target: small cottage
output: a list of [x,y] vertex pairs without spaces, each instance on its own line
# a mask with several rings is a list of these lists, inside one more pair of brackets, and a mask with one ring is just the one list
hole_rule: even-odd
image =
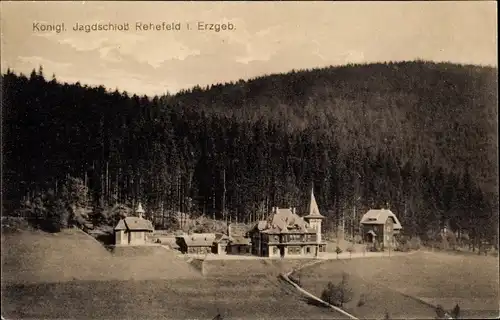
[[216,238],[216,235],[212,233],[200,233],[198,234],[193,234],[178,236],[177,239],[177,243],[182,253],[195,254],[208,254],[213,252],[214,243]]
[[397,217],[391,210],[385,209],[371,209],[366,213],[364,214],[361,220],[362,232],[364,241],[380,248],[395,247],[394,235],[399,234],[402,229],[402,227]]
[[127,217],[120,220],[117,225],[114,229],[115,239],[115,245],[142,245],[146,244],[146,236],[154,231],[153,225],[150,221],[145,219],[141,217]]
[[249,229],[246,224],[238,223],[232,223],[228,225],[228,236],[229,240],[227,252],[231,254],[247,254],[251,253],[251,240],[247,237]]
[[242,236],[232,236],[229,241],[229,244],[228,249],[229,247],[228,253],[233,254],[251,254],[252,252],[252,248],[250,239]]

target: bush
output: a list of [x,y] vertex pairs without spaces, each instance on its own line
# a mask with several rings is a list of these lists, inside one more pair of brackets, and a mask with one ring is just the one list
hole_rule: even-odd
[[444,309],[441,305],[437,305],[436,310],[435,308],[436,315],[436,319],[445,319],[446,317],[446,313]]
[[101,216],[95,218],[99,221],[102,221],[103,224],[115,226],[118,222],[119,220],[128,216],[132,211],[132,209],[125,205],[121,204],[116,204],[112,207],[106,209],[101,212],[97,213]]
[[361,244],[363,241],[361,236],[359,235],[355,235],[354,238],[354,243],[359,244]]
[[332,305],[339,307],[343,307],[344,304],[352,300],[353,294],[352,290],[348,284],[348,276],[344,273],[341,281],[337,286],[331,282],[328,283],[326,288],[323,291],[321,297],[322,300]]
[[417,236],[413,236],[415,237],[411,237],[411,239],[409,241],[409,246],[410,250],[418,250],[420,249],[422,244],[421,239]]
[[391,319],[390,318],[390,316],[387,310],[385,313],[384,319],[387,320]]
[[441,250],[447,250],[449,249],[449,245],[447,240],[445,239],[447,238],[443,238],[439,243],[438,248]]
[[355,252],[355,249],[353,245],[350,246],[346,249],[347,253],[348,251],[351,259],[351,257],[353,252]]
[[290,275],[289,278],[290,280],[299,286],[301,286],[300,278],[298,276],[294,276]]
[[403,244],[399,244],[395,247],[395,251],[405,252],[409,252],[410,250],[410,245],[408,242]]
[[338,246],[337,246],[335,251],[337,255],[337,258],[339,254],[343,252],[341,248]]
[[452,311],[451,310],[451,315],[453,318],[454,319],[458,319],[460,315],[460,308],[458,304],[456,304],[456,305]]
[[452,232],[448,232],[446,236],[446,240],[452,250],[455,250],[457,246],[457,240],[455,234]]
[[367,248],[368,250],[366,251],[373,252],[380,252],[384,250],[378,245],[368,245]]
[[5,230],[10,230],[14,231],[19,230],[27,230],[31,229],[29,224],[24,218],[20,217],[6,216],[2,216],[1,219],[2,231]]
[[358,307],[360,307],[366,304],[366,296],[365,294],[361,294],[359,300],[357,304]]

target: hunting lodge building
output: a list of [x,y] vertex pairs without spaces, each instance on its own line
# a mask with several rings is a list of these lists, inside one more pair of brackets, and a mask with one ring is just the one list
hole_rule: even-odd
[[326,252],[326,244],[321,237],[321,225],[324,218],[320,213],[312,190],[308,215],[302,217],[296,214],[296,208],[284,208],[273,207],[270,217],[266,220],[260,221],[250,230],[249,234],[251,238],[252,249],[252,254],[265,257],[290,257],[302,255],[305,256],[315,256],[322,252]]

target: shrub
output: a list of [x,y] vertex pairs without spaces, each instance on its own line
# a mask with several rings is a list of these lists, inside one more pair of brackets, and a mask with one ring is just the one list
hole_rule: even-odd
[[338,257],[338,255],[343,252],[342,249],[338,246],[337,246],[335,251],[337,255],[337,259]]
[[354,238],[354,243],[361,244],[362,242],[362,237],[359,235],[355,235]]
[[438,246],[440,250],[448,250],[449,248],[449,244],[446,238],[444,236],[443,239],[439,242],[439,246]]
[[366,296],[365,294],[361,294],[359,298],[359,300],[357,304],[358,307],[360,307],[364,305],[365,305],[366,301]]
[[385,313],[384,319],[387,320],[391,319],[390,318],[390,316],[387,310]]
[[402,243],[401,242],[397,243],[397,244],[394,250],[396,251],[405,252],[409,252],[410,250],[410,243],[407,241],[406,241]]
[[333,304],[335,291],[336,291],[336,285],[329,281],[326,287],[322,292],[321,297],[322,300],[330,304]]
[[452,232],[448,232],[446,236],[446,240],[449,245],[451,248],[451,249],[455,250],[457,246],[457,240],[455,234]]
[[413,236],[415,237],[411,237],[411,239],[409,241],[409,246],[410,250],[419,250],[421,248],[422,242],[421,244],[421,239],[417,236]]
[[351,257],[353,252],[355,252],[355,249],[353,245],[352,245],[346,249],[347,253],[348,251],[351,259]]
[[173,216],[167,216],[169,217],[165,217],[164,221],[165,225],[163,226],[162,227],[167,230],[179,230],[180,228],[180,224],[177,218]]
[[116,204],[112,207],[106,209],[99,213],[100,217],[95,218],[99,221],[101,221],[105,224],[110,225],[116,225],[120,219],[127,217],[132,211],[132,209],[125,205],[121,204]]
[[451,317],[452,315],[453,319],[458,319],[460,315],[460,308],[458,304],[456,304],[456,305],[451,312]]
[[436,315],[436,319],[445,319],[446,315],[446,313],[444,309],[441,305],[437,305],[436,310],[435,308]]
[[322,300],[328,303],[338,307],[343,307],[344,304],[352,300],[353,296],[352,290],[349,286],[348,281],[348,276],[344,273],[341,281],[337,286],[331,282],[328,283],[326,288],[323,291],[321,297]]
[[300,277],[298,276],[294,276],[290,275],[289,278],[290,280],[299,286],[301,286]]
[[20,217],[6,216],[2,216],[1,218],[2,230],[27,230],[31,229],[29,224],[24,218]]

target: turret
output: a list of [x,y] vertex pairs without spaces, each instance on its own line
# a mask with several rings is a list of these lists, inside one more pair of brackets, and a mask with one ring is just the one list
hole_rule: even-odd
[[136,212],[139,218],[143,218],[143,213],[144,215],[145,211],[142,206],[140,202],[139,202]]
[[316,230],[316,237],[318,245],[322,241],[321,234],[321,229],[322,221],[325,217],[320,214],[318,206],[314,196],[313,190],[311,190],[311,196],[309,208],[309,214],[306,216],[304,216],[304,220],[310,225],[310,227]]

